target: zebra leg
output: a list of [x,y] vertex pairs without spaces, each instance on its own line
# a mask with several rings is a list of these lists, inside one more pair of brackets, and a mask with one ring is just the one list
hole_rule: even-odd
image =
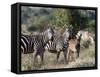
[[79,58],[80,49],[80,45],[78,45],[77,48],[77,58]]
[[57,63],[59,58],[60,53],[60,52],[61,51],[57,52]]
[[43,61],[44,55],[44,53],[43,53],[40,55],[41,59],[41,63],[43,66],[44,61],[43,63],[44,59]]
[[65,62],[66,64],[67,62],[67,57],[66,59],[67,51],[63,51]]
[[79,58],[79,50],[77,50],[77,58]]
[[37,56],[39,54],[35,53],[34,58],[34,64],[36,62]]
[[77,48],[77,58],[79,58],[80,50],[80,48]]
[[75,52],[74,55],[74,62],[76,60],[77,56],[77,52]]
[[70,49],[68,47],[67,58],[67,65],[69,63],[70,55]]
[[75,61],[75,52],[71,52],[71,62],[74,61]]

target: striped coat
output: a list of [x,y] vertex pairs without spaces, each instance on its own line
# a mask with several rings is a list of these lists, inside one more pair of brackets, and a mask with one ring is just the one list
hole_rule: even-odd
[[61,52],[65,53],[64,54],[64,58],[66,63],[67,61],[66,57],[67,53],[68,43],[67,42],[68,36],[65,37],[64,33],[62,36],[59,32],[56,32],[54,36],[54,40],[53,41],[49,41],[47,45],[46,44],[46,48],[49,52],[53,53],[57,53],[57,61],[58,61],[60,53]]
[[22,35],[21,38],[21,51],[26,54],[29,53],[31,53],[35,52],[34,61],[35,61],[38,55],[41,57],[41,61],[43,62],[43,58],[45,50],[45,46],[50,39],[52,42],[53,38],[53,35],[54,33],[52,28],[49,28],[43,32],[40,33],[35,35],[31,34],[32,35]]

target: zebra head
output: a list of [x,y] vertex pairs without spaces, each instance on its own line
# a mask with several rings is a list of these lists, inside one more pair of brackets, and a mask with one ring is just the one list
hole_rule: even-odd
[[54,32],[53,28],[49,27],[47,31],[48,39],[52,41],[53,41],[54,37]]
[[72,35],[72,29],[68,28],[66,28],[64,34],[63,32],[64,41],[68,41],[68,40]]
[[49,27],[46,31],[46,37],[49,39],[47,40],[53,41],[54,37],[54,32],[53,28]]

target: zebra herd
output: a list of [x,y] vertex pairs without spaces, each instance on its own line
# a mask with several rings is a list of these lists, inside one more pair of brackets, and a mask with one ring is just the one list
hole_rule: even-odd
[[[73,52],[75,52],[74,54],[78,53],[77,54],[77,57],[79,57],[80,47],[80,43],[81,37],[80,39],[81,35],[74,38],[72,38],[72,29],[70,29],[66,28],[66,29],[63,33],[62,35],[61,33],[56,31],[51,27],[48,28],[48,29],[38,34],[31,34],[29,35],[21,34],[21,52],[25,54],[31,53],[35,53],[34,58],[34,63],[38,55],[39,57],[40,55],[41,61],[41,63],[43,63],[43,59],[45,51],[48,50],[48,52],[55,53],[57,54],[57,61],[58,63],[59,56],[62,51],[63,53],[65,62],[68,63],[68,59],[71,55],[70,54],[71,51],[73,55]],[[78,42],[75,42],[75,44],[72,42],[69,41],[72,39],[74,39]]]

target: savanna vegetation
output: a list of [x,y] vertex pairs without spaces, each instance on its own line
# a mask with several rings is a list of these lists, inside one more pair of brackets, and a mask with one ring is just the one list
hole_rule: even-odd
[[73,9],[68,9],[54,8],[50,8],[34,7],[35,8],[31,7],[27,7],[23,6],[21,12],[21,16],[22,28],[24,25],[27,29],[27,31],[35,31],[40,30],[48,25],[53,26],[51,27],[56,27],[58,29],[64,29],[65,27],[69,27],[71,25],[74,29],[76,31],[83,29],[91,31],[95,31],[95,11],[93,10],[89,10]]

